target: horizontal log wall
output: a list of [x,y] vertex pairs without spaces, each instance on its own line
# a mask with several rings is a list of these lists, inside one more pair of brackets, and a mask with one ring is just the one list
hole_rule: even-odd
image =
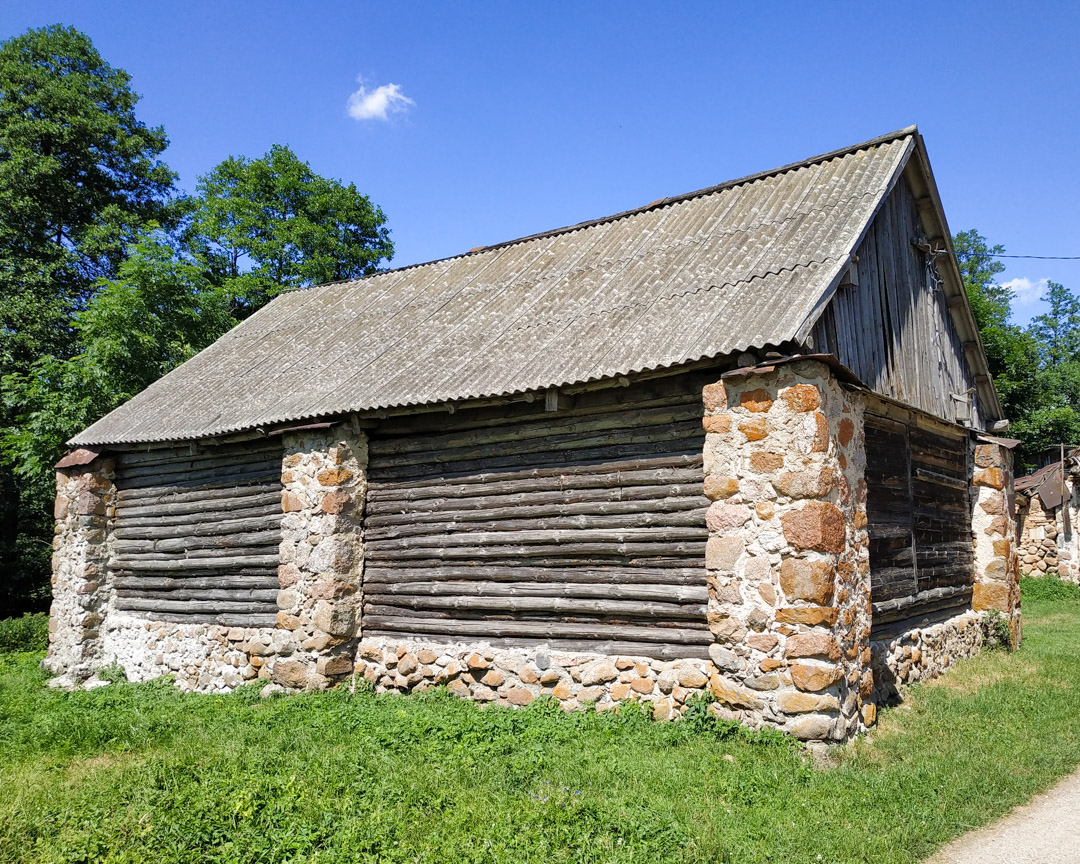
[[111,526],[110,565],[116,608],[158,620],[191,623],[215,623],[242,626],[275,626],[278,553],[282,512],[280,476],[282,451],[280,440],[196,448],[188,446],[120,455],[116,476],[117,506]]
[[706,620],[707,589],[703,564],[707,499],[702,494],[701,388],[717,375],[696,373],[580,395],[573,406],[549,412],[542,403],[505,410],[481,410],[448,415],[437,430],[409,419],[385,422],[370,435],[369,482],[364,529],[365,558],[363,636],[424,637],[436,642],[483,640],[505,646],[544,643],[566,650],[671,657],[705,656],[711,639]]
[[867,500],[874,630],[876,638],[886,624],[893,631],[904,622],[947,617],[970,605],[974,576],[969,488],[968,439],[959,429],[956,437],[889,418],[866,414]]

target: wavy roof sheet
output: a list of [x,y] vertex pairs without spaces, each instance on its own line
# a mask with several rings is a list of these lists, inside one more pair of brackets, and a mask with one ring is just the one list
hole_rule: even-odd
[[911,152],[916,130],[912,127],[861,145],[603,219],[486,248],[457,257],[282,294],[208,348],[72,439],[73,445],[128,443],[190,439],[339,413],[505,395],[664,368],[804,336],[848,264],[849,258]]

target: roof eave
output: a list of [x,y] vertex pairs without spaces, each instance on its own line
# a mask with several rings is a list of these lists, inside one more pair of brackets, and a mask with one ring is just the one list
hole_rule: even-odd
[[[884,190],[875,203],[873,210],[844,257],[840,261],[826,289],[816,304],[810,311],[794,337],[795,342],[805,343],[813,329],[833,298],[857,250],[864,240],[886,200],[892,192],[907,166],[915,147],[914,140],[911,140],[901,156]],[[917,137],[917,127],[911,126],[880,140],[892,140],[904,134]]]

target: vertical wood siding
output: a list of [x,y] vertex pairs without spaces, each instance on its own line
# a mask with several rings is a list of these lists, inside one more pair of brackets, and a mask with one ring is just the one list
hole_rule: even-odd
[[[928,255],[911,244],[914,239],[923,239],[915,200],[906,180],[902,177],[880,210],[858,250],[858,284],[839,288],[812,331],[813,350],[835,354],[842,363],[854,371],[871,389],[951,422],[965,422],[952,395],[963,395],[975,384],[934,266]],[[982,428],[978,400],[973,392],[970,424]]]
[[117,471],[117,504],[112,529],[110,568],[115,589],[115,607],[155,619],[191,623],[217,623],[242,626],[273,626],[275,622],[281,513],[281,440],[252,442],[215,447],[193,455],[188,446],[120,455]]
[[704,614],[707,597],[704,564],[706,498],[702,495],[701,387],[717,374],[681,376],[578,396],[573,407],[547,413],[540,402],[507,418],[507,408],[459,412],[434,429],[431,417],[385,422],[370,438],[369,488],[365,521],[364,636],[423,636],[436,641],[488,640],[501,645],[548,643],[555,648],[653,656],[705,656],[711,639]]
[[949,436],[867,413],[866,418],[867,502],[874,629],[894,628],[896,623],[924,616],[947,617],[970,605],[974,575],[969,489],[968,438]]

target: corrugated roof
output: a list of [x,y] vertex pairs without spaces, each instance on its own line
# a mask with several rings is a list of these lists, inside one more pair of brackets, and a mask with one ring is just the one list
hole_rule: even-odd
[[457,257],[282,294],[221,339],[71,440],[76,445],[191,439],[340,413],[506,395],[652,370],[791,340],[819,311],[912,149],[917,131],[912,127],[861,145],[598,220],[489,247]]

